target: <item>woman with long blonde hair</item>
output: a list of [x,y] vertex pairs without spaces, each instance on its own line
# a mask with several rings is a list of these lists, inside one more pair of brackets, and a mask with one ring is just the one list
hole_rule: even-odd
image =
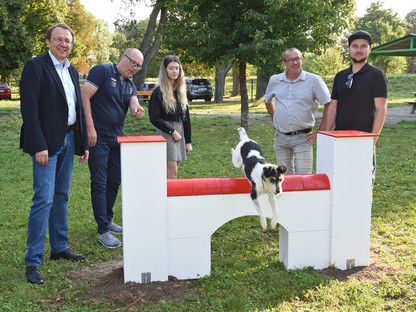
[[167,141],[167,179],[176,179],[178,174],[178,169],[180,162],[187,159],[187,155],[192,151],[192,137],[187,96],[186,95],[186,84],[183,69],[178,56],[168,55],[163,60],[160,67],[158,81],[158,85],[152,93],[149,104],[149,118],[151,123],[157,127],[157,134],[163,136]]

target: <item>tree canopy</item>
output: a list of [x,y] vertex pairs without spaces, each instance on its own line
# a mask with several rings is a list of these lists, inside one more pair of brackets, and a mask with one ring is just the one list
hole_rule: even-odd
[[[397,13],[394,13],[393,9],[383,9],[383,2],[379,0],[371,3],[365,15],[358,19],[354,26],[354,30],[364,30],[369,32],[372,37],[372,46],[377,46],[404,36],[406,33],[406,22],[399,17]],[[405,57],[391,56],[393,57],[382,57],[376,59],[373,65],[381,69],[388,74],[399,74],[404,72],[407,65]]]
[[21,23],[22,15],[24,11],[24,4],[25,0],[2,0],[0,3],[0,79],[4,80],[10,76],[22,63],[30,57],[29,47],[30,49],[30,39],[23,24]]
[[[79,70],[86,74],[91,66],[97,63],[117,62],[121,53],[128,47],[138,47],[145,55],[144,69],[135,76],[134,80],[138,86],[144,81],[151,59],[156,58],[159,62],[158,52],[179,54],[184,65],[192,73],[216,67],[218,75],[224,75],[234,62],[250,64],[259,70],[259,81],[268,79],[271,75],[282,71],[281,58],[282,52],[288,48],[295,47],[308,55],[308,59],[323,75],[339,69],[341,60],[335,56],[339,51],[337,47],[342,32],[360,29],[368,30],[373,36],[373,45],[381,44],[402,36],[407,32],[416,32],[416,10],[409,12],[404,21],[391,9],[382,9],[383,1],[376,1],[372,3],[363,17],[357,19],[354,14],[355,0],[304,0],[238,0],[150,0],[153,10],[148,19],[140,21],[134,19],[134,11],[128,10],[130,4],[145,0],[123,0],[125,12],[129,17],[118,20],[115,34],[110,34],[103,21],[99,21],[80,4],[80,0],[1,0],[0,5],[0,76],[5,77],[22,67],[23,63],[33,55],[39,55],[48,51],[45,42],[47,28],[56,23],[65,23],[75,30],[76,38],[70,60]],[[414,59],[404,60],[396,57],[376,61],[375,65],[390,73],[397,73],[416,68]],[[345,49],[346,45],[344,40],[338,47]],[[158,66],[154,66],[154,73]]]
[[32,55],[38,55],[43,54],[48,50],[45,44],[46,34],[49,27],[57,23],[64,22],[69,10],[68,4],[66,0],[24,0],[23,4],[25,8],[22,21],[27,31],[32,44],[31,51]]
[[69,58],[71,62],[82,72],[87,73],[89,69],[90,65],[88,61],[89,55],[96,49],[97,43],[93,36],[95,32],[96,18],[90,13],[85,11],[79,0],[1,0],[0,6],[0,75],[8,77],[12,72],[21,68],[25,61],[34,55],[44,54],[48,49],[45,43],[46,37],[46,33],[49,27],[57,23],[65,23],[73,29],[75,33],[75,40],[73,49]]
[[[182,0],[169,5],[166,39],[171,45],[180,48],[181,53],[215,66],[225,62],[230,64],[235,60],[239,63],[240,81],[240,88],[242,100],[242,125],[247,127],[248,113],[248,101],[245,83],[245,70],[247,62],[271,73],[276,71],[276,67],[281,61],[281,55],[288,48],[295,47],[303,51],[316,51],[333,42],[334,35],[338,35],[349,26],[350,14],[355,5],[355,1],[326,1],[310,0],[306,1],[288,0],[241,0],[237,2],[232,0]],[[180,28],[181,36],[176,35]]]

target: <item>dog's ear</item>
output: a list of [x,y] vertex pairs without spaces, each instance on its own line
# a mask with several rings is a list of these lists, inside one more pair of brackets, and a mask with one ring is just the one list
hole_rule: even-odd
[[279,172],[283,174],[286,173],[287,169],[287,167],[283,165],[279,165],[277,169],[278,169]]
[[265,166],[263,169],[263,175],[264,177],[268,177],[275,176],[275,167],[273,166]]

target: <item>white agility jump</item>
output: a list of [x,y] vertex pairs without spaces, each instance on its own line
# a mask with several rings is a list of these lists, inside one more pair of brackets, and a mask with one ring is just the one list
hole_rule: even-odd
[[[166,141],[160,136],[140,137],[118,137],[121,147],[123,246],[124,281],[143,283],[154,281],[167,281],[169,275],[182,279],[194,279],[209,275],[211,267],[211,236],[216,230],[229,221],[242,216],[258,215],[250,197],[250,185],[244,177],[232,178],[203,178],[166,180]],[[286,175],[283,184],[283,193],[278,197],[279,219],[279,258],[288,270],[309,266],[320,269],[333,265],[342,270],[356,266],[365,266],[369,265],[372,186],[372,159],[374,134],[356,131],[318,132],[316,175]],[[271,219],[272,213],[266,195],[258,197],[267,217]],[[229,162],[232,167],[230,154]]]

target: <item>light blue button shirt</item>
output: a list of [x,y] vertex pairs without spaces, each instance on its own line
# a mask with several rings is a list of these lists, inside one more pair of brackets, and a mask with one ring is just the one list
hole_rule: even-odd
[[70,65],[69,61],[66,59],[63,67],[49,49],[49,54],[63,85],[66,97],[68,108],[68,125],[73,125],[76,121],[76,97],[75,88],[73,83],[68,69]]
[[315,121],[314,115],[320,104],[324,105],[330,102],[330,95],[327,87],[322,78],[317,75],[302,70],[300,74],[296,80],[290,81],[287,77],[285,72],[271,77],[264,97],[266,103],[271,103],[273,98],[275,98],[275,111],[273,119],[274,127],[279,131],[285,133],[314,127]]

